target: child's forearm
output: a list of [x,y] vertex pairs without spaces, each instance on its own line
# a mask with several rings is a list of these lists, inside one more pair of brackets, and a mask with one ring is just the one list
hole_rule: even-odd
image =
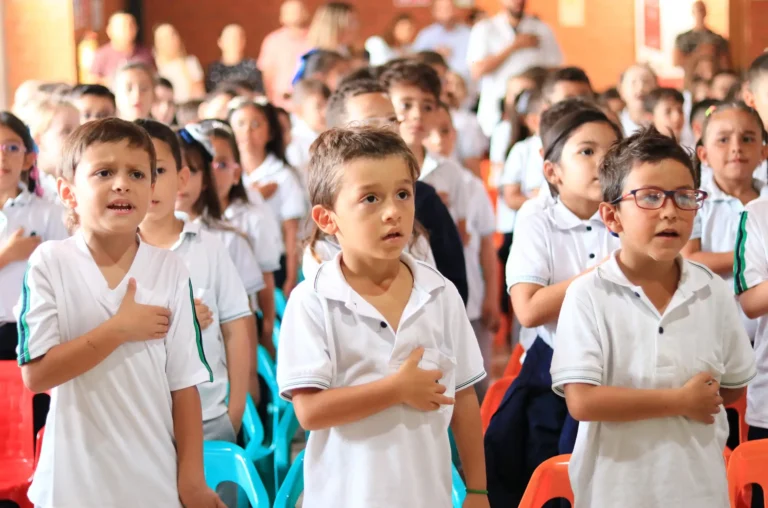
[[248,322],[253,320],[252,316],[247,316],[221,325],[225,348],[229,385],[229,412],[236,434],[239,430],[245,406],[246,396],[250,380],[250,369],[252,368],[251,351]]
[[380,380],[361,385],[320,390],[311,389],[297,390],[293,393],[293,402],[297,418],[304,429],[309,431],[325,429],[356,422],[381,412],[403,401],[394,375]]
[[522,194],[520,184],[509,184],[502,186],[501,189],[505,204],[512,210],[519,210],[528,198]]
[[768,282],[763,282],[739,295],[739,302],[746,316],[751,319],[756,319],[768,313]]
[[693,252],[686,257],[690,260],[704,265],[714,272],[721,275],[732,273],[734,264],[734,252],[707,252],[699,251],[697,252]]
[[246,323],[249,346],[249,357],[251,360],[248,371],[248,390],[255,402],[260,401],[260,388],[257,368],[258,364],[258,350],[259,342],[258,331],[255,319],[249,319]]
[[491,298],[498,302],[499,298],[498,265],[498,258],[495,249],[492,234],[481,238],[480,255],[480,261],[485,288],[485,299]]
[[171,392],[174,435],[176,443],[178,467],[178,480],[179,492],[205,484],[203,464],[203,436],[202,413],[199,395],[196,386],[190,387]]
[[299,257],[299,251],[297,243],[298,231],[298,219],[286,220],[283,227],[286,255],[286,267],[287,279],[295,283],[298,279]]
[[105,359],[118,347],[124,342],[112,325],[114,321],[110,319],[89,332],[73,340],[62,343],[52,348],[43,356],[21,366],[23,380],[28,389],[37,393],[44,392],[67,382],[91,370]]
[[451,426],[463,468],[467,488],[475,490],[486,490],[486,469],[484,453],[483,434],[478,400],[473,386],[456,393],[455,402]]
[[532,328],[557,320],[562,306],[567,288],[578,276],[550,286],[543,286],[530,283],[516,284],[511,290],[512,305],[516,316],[523,327]]
[[565,386],[566,400],[569,412],[574,419],[582,421],[625,422],[676,416],[682,416],[681,389],[640,389],[611,386],[596,386],[585,384],[573,383]]

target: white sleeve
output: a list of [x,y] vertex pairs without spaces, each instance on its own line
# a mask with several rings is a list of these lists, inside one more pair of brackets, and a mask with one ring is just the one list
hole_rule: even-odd
[[280,184],[280,194],[279,199],[281,200],[280,209],[281,221],[303,218],[307,212],[305,204],[304,191],[297,176],[293,174],[293,170],[289,169],[290,173],[287,174],[285,179]]
[[58,316],[58,308],[55,300],[56,296],[51,281],[52,277],[41,248],[37,248],[29,259],[27,270],[23,280],[22,290],[19,303],[14,309],[17,321],[18,337],[17,357],[19,365],[23,365],[46,354],[49,350],[61,343]]
[[745,387],[756,376],[756,368],[755,353],[743,324],[737,305],[726,282],[715,275],[713,283],[718,285],[718,299],[722,300],[717,307],[722,313],[719,321],[721,328],[719,336],[722,340],[724,371],[720,381],[721,387],[731,389]]
[[325,328],[325,319],[320,297],[315,292],[311,282],[305,280],[294,289],[287,304],[280,331],[280,351],[277,361],[277,380],[281,397],[287,400],[291,399],[293,390],[307,388],[327,389],[331,387],[333,375],[333,367],[329,351],[328,332]]
[[250,222],[249,233],[253,242],[253,247],[260,267],[262,272],[274,272],[280,270],[280,261],[283,242],[279,224],[276,219],[267,206],[261,206],[256,212],[251,214]]
[[193,55],[188,55],[186,63],[189,74],[189,78],[195,82],[204,80],[204,73],[200,63],[197,57]]
[[541,41],[540,52],[542,59],[539,65],[551,68],[561,66],[563,62],[563,55],[554,33],[549,26],[542,22],[539,35]]
[[[228,253],[220,242],[216,241],[210,247],[215,250],[213,258],[215,265],[215,280],[216,304],[219,315],[219,323],[222,324],[252,315],[247,292],[238,272]],[[261,278],[261,273],[256,267],[256,272]],[[263,289],[263,279],[261,279]]]
[[557,394],[564,396],[564,386],[571,383],[578,383],[599,386],[603,383],[603,369],[604,361],[600,337],[595,320],[595,310],[587,289],[592,285],[591,278],[584,278],[573,283],[567,290],[558,320],[557,331],[557,346],[554,350],[551,367],[552,387]]
[[192,284],[188,273],[184,267],[180,265],[179,280],[172,302],[170,326],[165,340],[166,348],[166,374],[170,390],[175,391],[197,385],[207,381],[213,381],[213,375],[204,353],[201,331],[194,307]]
[[229,246],[229,254],[248,296],[249,295],[254,295],[266,287],[261,268],[257,259],[255,251],[247,239],[241,236],[237,231],[226,232],[232,236]]
[[693,225],[692,232],[689,240],[702,239],[702,215],[700,212],[695,215]]
[[506,121],[501,121],[493,130],[490,141],[489,158],[492,163],[497,164],[503,164],[505,161],[511,137],[511,124]]
[[527,161],[527,153],[526,146],[522,141],[517,143],[513,146],[505,163],[499,182],[499,186],[517,184],[522,186],[523,177]]
[[480,22],[471,29],[467,49],[467,62],[470,67],[475,63],[489,56],[490,54],[487,42],[487,36],[485,28],[485,23]]
[[468,116],[462,128],[458,133],[459,137],[458,142],[460,156],[464,159],[469,158],[476,158],[484,156],[489,147],[489,140],[482,130],[475,116]]
[[763,231],[759,223],[760,215],[748,209],[741,213],[734,254],[734,292],[739,295],[751,288],[768,280],[768,254],[765,247],[766,243]]
[[550,231],[548,225],[546,210],[541,210],[526,216],[522,221],[518,218],[515,228],[515,233],[506,266],[506,284],[508,293],[514,285],[521,283],[530,283],[545,286],[551,284],[553,271],[551,265],[549,242]]
[[456,367],[455,388],[456,392],[474,385],[486,376],[482,355],[473,329],[466,313],[463,301],[454,285],[446,279],[445,296],[448,300],[447,304],[448,320],[446,330],[452,334],[455,347]]
[[478,189],[475,206],[479,207],[477,216],[478,220],[477,231],[480,236],[485,237],[494,234],[496,230],[494,209],[490,197],[486,191],[484,185],[478,181],[477,183]]

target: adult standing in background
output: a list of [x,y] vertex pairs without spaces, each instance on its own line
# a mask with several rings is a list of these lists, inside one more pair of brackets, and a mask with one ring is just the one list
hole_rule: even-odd
[[175,103],[181,103],[203,97],[205,93],[204,78],[203,70],[197,57],[187,54],[183,43],[177,30],[171,24],[165,23],[158,26],[154,32],[154,54],[159,75],[171,82]]
[[379,66],[397,58],[406,57],[411,50],[411,43],[413,42],[415,31],[414,21],[411,15],[407,13],[400,13],[391,22],[384,36],[373,36],[366,39],[365,48],[369,55],[369,66]]
[[675,42],[674,63],[687,69],[696,58],[706,55],[713,57],[721,69],[730,69],[731,66],[728,41],[723,37],[710,29],[706,24],[707,8],[703,1],[695,1],[692,7],[692,13],[694,21],[694,28],[678,35]]
[[133,62],[140,62],[154,69],[155,63],[150,50],[136,42],[137,30],[136,20],[131,14],[120,11],[112,15],[109,19],[106,32],[111,41],[98,49],[94,56],[90,71],[92,82],[110,87],[116,70],[126,64]]
[[329,2],[317,8],[308,32],[307,50],[314,49],[320,49],[338,52],[344,56],[350,57],[356,54],[356,46],[359,29],[359,22],[356,10],[351,4],[344,2]]
[[433,17],[435,22],[419,32],[412,46],[414,52],[429,50],[437,52],[445,58],[451,70],[458,73],[466,80],[471,79],[470,71],[467,59],[467,51],[470,38],[471,28],[458,20],[454,0],[434,0],[432,10]]
[[480,80],[480,100],[478,114],[478,120],[486,135],[490,136],[495,126],[501,119],[501,100],[505,94],[507,80],[533,67],[556,67],[562,64],[563,59],[561,51],[553,33],[549,26],[537,18],[525,14],[526,0],[501,0],[502,11],[495,16],[478,22],[471,30],[467,59],[473,79]]
[[235,81],[246,81],[258,93],[264,93],[264,86],[261,73],[254,59],[245,57],[246,37],[244,28],[237,24],[230,24],[223,29],[218,41],[218,45],[221,51],[221,61],[213,62],[208,68],[205,85],[208,92],[212,91],[221,83]]
[[280,10],[280,22],[282,27],[270,33],[263,40],[258,61],[258,67],[263,74],[264,85],[268,97],[272,103],[284,108],[290,105],[290,95],[292,88],[292,80],[297,68],[301,56],[307,49],[307,23],[309,18],[307,10],[302,0],[287,0],[282,3]]

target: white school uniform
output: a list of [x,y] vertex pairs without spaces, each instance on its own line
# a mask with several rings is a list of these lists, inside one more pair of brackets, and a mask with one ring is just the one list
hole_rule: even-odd
[[247,188],[251,188],[255,184],[277,183],[277,190],[266,202],[270,207],[274,215],[281,223],[288,220],[303,218],[307,213],[307,205],[304,190],[294,170],[287,166],[270,152],[259,167],[247,174],[243,174],[243,181]]
[[[766,250],[768,246],[768,200],[758,199],[748,204],[741,216],[735,247],[734,288],[737,295],[768,281],[768,255]],[[747,401],[746,422],[751,426],[768,429],[768,372],[768,314],[758,317],[754,345],[757,360],[757,376],[748,388]]]
[[[64,221],[64,210],[59,206],[49,202],[29,192],[26,187],[20,186],[21,192],[17,197],[7,200],[0,210],[0,246],[4,246],[16,231],[23,227],[25,236],[37,235],[44,241],[65,239],[69,236]],[[27,265],[27,260],[12,262],[0,269],[0,325],[7,323],[15,322],[13,310],[21,294],[24,275]]]
[[[597,212],[589,220],[582,220],[570,211],[562,202],[558,201],[552,206],[535,211],[516,224],[515,237],[506,266],[506,282],[508,294],[514,285],[521,283],[529,283],[548,286],[567,280],[600,263],[619,246],[619,240],[610,234]],[[557,319],[536,328],[537,336],[554,349]],[[527,350],[533,343],[536,337],[531,335],[521,340],[521,345]]]
[[490,138],[489,158],[492,164],[504,164],[510,147],[510,143],[512,135],[512,126],[511,122],[507,120],[503,120],[496,125]]
[[195,314],[189,272],[176,254],[141,242],[129,271],[116,289],[109,288],[82,235],[80,231],[67,240],[46,242],[35,251],[30,260],[18,308],[19,334],[18,358],[22,366],[45,355],[50,349],[82,336],[114,316],[122,303],[130,277],[137,281],[136,301],[142,304],[166,307],[171,311],[170,326],[166,337],[162,339],[123,343],[100,363],[81,375],[53,389],[40,460],[29,493],[30,500],[38,507],[147,506],[180,507],[177,489],[177,455],[175,447],[171,392],[195,386],[212,379]]
[[61,202],[58,193],[57,177],[49,174],[39,169],[37,173],[38,182],[42,190],[42,197],[47,201],[61,206]]
[[[702,177],[701,189],[707,192],[708,196],[702,207],[695,216],[691,240],[699,239],[701,243],[701,251],[706,252],[724,253],[733,251],[736,241],[740,217],[745,208],[739,199],[727,194],[718,187],[712,174]],[[752,320],[746,317],[739,306],[742,322],[750,339],[754,339],[757,327],[757,320]],[[768,196],[768,185],[758,180],[754,180],[752,184],[761,197]],[[719,275],[729,283],[733,284],[733,270]]]
[[426,152],[419,179],[435,188],[438,193],[447,193],[449,202],[447,208],[455,221],[465,220],[467,216],[468,200],[467,193],[463,185],[463,174],[464,170],[459,164],[452,160],[430,152]]
[[484,157],[489,148],[489,137],[484,134],[478,122],[476,115],[470,111],[462,109],[456,109],[451,111],[452,123],[457,134],[456,145],[454,151],[454,156],[457,160],[462,161],[469,158],[480,158]]
[[290,165],[298,170],[302,184],[306,187],[307,179],[307,170],[311,156],[310,151],[311,146],[320,134],[313,131],[303,119],[294,114],[291,118],[292,125],[291,132],[291,142],[286,149],[286,157]]
[[[213,381],[198,386],[204,421],[213,420],[227,412],[228,372],[224,338],[221,331],[221,325],[246,317],[252,316],[246,289],[226,248],[214,233],[204,230],[201,224],[186,222],[178,241],[169,249],[180,257],[189,271],[194,297],[200,299],[210,310],[213,316],[213,321],[202,333],[202,341],[206,358],[213,374]],[[263,278],[260,286],[255,292],[264,288]],[[261,273],[256,269],[260,278]]]
[[193,224],[198,225],[211,235],[215,236],[218,242],[224,246],[231,260],[235,267],[246,292],[249,297],[254,295],[266,287],[258,260],[254,249],[250,242],[243,232],[222,228],[224,227],[208,227],[198,219]]
[[642,125],[638,124],[631,118],[629,113],[627,109],[623,109],[619,115],[621,126],[625,136],[628,137],[643,129]]
[[[289,300],[281,331],[281,353],[278,357],[277,377],[281,395],[289,400],[294,390],[305,388],[330,389],[371,383],[394,374],[415,348],[424,347],[425,351],[420,367],[426,369],[440,369],[444,375],[440,381],[449,397],[485,378],[482,358],[460,296],[455,287],[434,268],[403,254],[401,259],[410,268],[414,280],[412,293],[395,332],[378,311],[347,284],[340,267],[341,255],[322,265],[313,279],[307,279],[297,286]],[[435,411],[422,412],[400,403],[357,422],[312,432],[307,443],[304,462],[304,508],[358,508],[363,506],[400,507],[451,506],[451,453],[447,433],[454,407],[448,404]]]
[[513,231],[518,210],[513,210],[506,205],[503,194],[503,185],[520,185],[522,194],[530,198],[533,190],[539,190],[544,182],[543,166],[544,162],[540,152],[542,145],[540,136],[532,136],[515,144],[509,154],[504,164],[504,168],[498,182],[497,211],[497,227],[498,231],[511,227],[509,231]]
[[[662,316],[639,286],[632,284],[621,271],[615,255],[594,271],[578,279],[568,288],[559,319],[557,338],[551,369],[553,388],[561,396],[565,385],[572,383],[640,389],[678,389],[697,373],[708,370],[724,389],[745,387],[755,375],[755,360],[748,338],[742,328],[729,286],[705,267],[678,257],[681,270],[679,286]],[[625,422],[580,421],[575,447],[569,465],[569,474],[577,508],[688,506],[724,508],[729,506],[725,466],[722,456],[729,432],[726,414],[721,408],[714,425],[699,423],[681,416]]]
[[[304,248],[301,267],[305,279],[313,279],[322,263],[333,260],[340,251],[341,253],[341,247],[335,239],[336,238],[326,237],[317,241],[314,246],[315,255],[319,257],[320,261],[317,260],[308,245]],[[421,235],[416,240],[413,245],[406,246],[405,251],[417,260],[424,262],[432,267],[436,267],[435,259],[428,240],[425,236]]]
[[237,201],[230,204],[224,212],[224,218],[239,231],[243,232],[248,238],[253,248],[262,272],[274,272],[280,270],[280,258],[285,251],[279,227],[273,215],[268,211],[267,207],[258,207],[250,203]]
[[493,207],[482,180],[468,170],[464,170],[464,183],[469,195],[469,207],[467,221],[467,231],[470,236],[468,244],[464,246],[464,254],[469,294],[466,309],[470,322],[482,318],[482,309],[485,293],[485,283],[480,262],[481,239],[491,235],[495,232]]

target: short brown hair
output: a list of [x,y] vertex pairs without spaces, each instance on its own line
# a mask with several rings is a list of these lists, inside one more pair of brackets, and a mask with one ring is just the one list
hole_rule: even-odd
[[380,94],[387,95],[387,91],[382,84],[375,80],[371,79],[360,79],[344,83],[332,94],[328,102],[326,113],[326,123],[329,128],[336,127],[340,127],[346,123],[347,113],[347,102],[351,99],[360,95],[373,94]]
[[414,61],[407,60],[388,67],[380,77],[380,82],[389,90],[394,86],[401,84],[410,85],[418,88],[425,92],[432,94],[436,100],[440,101],[442,87],[440,78],[435,70],[427,64]]

